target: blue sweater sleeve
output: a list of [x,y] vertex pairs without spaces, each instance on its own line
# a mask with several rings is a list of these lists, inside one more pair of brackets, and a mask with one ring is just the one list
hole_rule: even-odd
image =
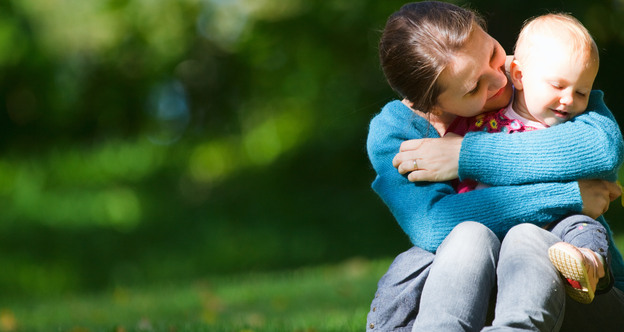
[[434,183],[428,182],[411,183],[392,166],[392,159],[399,150],[400,144],[407,139],[430,137],[439,137],[435,129],[429,126],[426,120],[412,112],[399,101],[389,103],[371,122],[367,144],[368,155],[377,174],[372,186],[375,192],[381,197],[413,244],[433,252],[456,225],[465,221],[477,221],[486,225],[500,237],[503,237],[510,228],[519,223],[530,222],[541,226],[560,218],[571,212],[579,212],[582,207],[578,186],[576,182],[561,183],[557,182],[493,187],[457,195],[449,182]]
[[598,178],[613,181],[617,179],[617,171],[624,156],[624,145],[618,124],[604,102],[602,91],[594,90],[591,94],[587,110],[572,120],[546,129],[509,135],[505,134],[469,133],[465,136],[460,153],[459,172],[460,179],[468,178],[492,185],[507,185],[538,182],[571,181],[579,179]]

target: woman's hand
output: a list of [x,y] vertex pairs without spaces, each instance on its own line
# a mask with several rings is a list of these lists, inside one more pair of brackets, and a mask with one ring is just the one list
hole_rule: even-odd
[[393,159],[393,165],[402,174],[408,174],[408,179],[413,182],[420,181],[430,181],[437,182],[451,180],[458,177],[458,165],[461,146],[463,137],[456,135],[447,135],[442,138],[417,139],[406,141],[401,144],[400,151]]
[[595,219],[606,212],[608,210],[610,202],[614,200],[621,195],[621,188],[615,183],[602,180],[579,180],[578,183],[581,194],[581,198],[583,202],[583,208],[581,213]]

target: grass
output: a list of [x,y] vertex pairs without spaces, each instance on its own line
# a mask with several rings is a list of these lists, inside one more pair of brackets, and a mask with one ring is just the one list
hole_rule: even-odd
[[[354,258],[340,263],[283,271],[259,273],[244,273],[187,281],[182,280],[157,285],[117,287],[103,293],[66,295],[61,297],[0,302],[0,332],[40,331],[95,332],[206,331],[250,332],[273,331],[295,331],[306,332],[337,331],[361,331],[364,327],[370,302],[375,291],[377,282],[390,263],[390,259],[371,260]],[[617,236],[616,243],[619,248],[624,248],[624,236]]]
[[26,301],[2,306],[0,310],[0,331],[61,331],[80,332],[113,331],[117,332],[138,331],[236,331],[244,332],[277,331],[361,331],[364,327],[370,302],[375,291],[377,281],[387,268],[389,260],[368,260],[356,258],[342,263],[280,272],[244,274],[227,277],[216,277],[188,282],[173,282],[169,284],[146,287],[119,287],[105,293],[40,300],[36,303]]

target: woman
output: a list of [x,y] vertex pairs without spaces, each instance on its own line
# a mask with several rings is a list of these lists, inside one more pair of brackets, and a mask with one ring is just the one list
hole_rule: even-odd
[[[601,92],[593,92],[587,111],[573,121],[540,131],[507,135],[473,133],[461,138],[439,139],[456,116],[471,116],[505,106],[511,98],[512,88],[504,73],[505,53],[500,44],[484,31],[481,19],[472,12],[440,1],[407,4],[389,18],[380,43],[380,58],[388,83],[405,99],[388,103],[371,122],[367,144],[369,157],[377,175],[372,185],[415,246],[397,257],[381,280],[368,317],[367,330],[480,331],[485,323],[488,301],[496,285],[495,320],[484,331],[507,329],[550,331],[582,329],[611,331],[624,325],[624,263],[609,234],[616,287],[597,298],[591,305],[582,307],[566,300],[563,283],[547,257],[547,248],[559,240],[541,227],[571,214],[580,213],[596,218],[606,211],[610,201],[620,194],[618,186],[608,181],[575,179],[615,179],[614,170],[619,166],[624,146],[617,124],[603,102]],[[495,186],[458,195],[449,181],[458,176],[462,176]],[[600,315],[600,319],[588,320],[585,313]],[[410,173],[407,178],[398,173],[394,165],[403,173]],[[456,165],[442,169],[435,165]],[[431,138],[423,143],[417,138]],[[404,141],[402,152],[395,156]]]

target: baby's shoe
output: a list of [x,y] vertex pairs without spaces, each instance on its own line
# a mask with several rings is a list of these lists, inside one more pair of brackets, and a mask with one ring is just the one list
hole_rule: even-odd
[[605,277],[605,268],[602,260],[596,253],[589,249],[576,247],[566,242],[559,242],[550,247],[548,253],[551,261],[555,267],[565,279],[565,286],[566,292],[570,297],[578,302],[587,304],[593,302],[595,290],[600,278]]

